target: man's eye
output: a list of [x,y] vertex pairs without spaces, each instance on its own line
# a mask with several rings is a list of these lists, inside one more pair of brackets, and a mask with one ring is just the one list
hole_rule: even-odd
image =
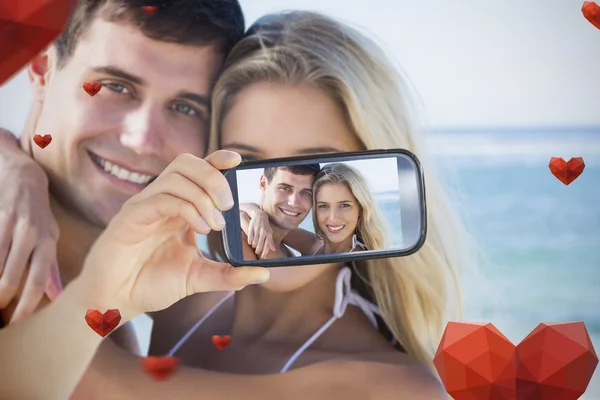
[[183,114],[188,115],[194,115],[198,114],[195,109],[190,106],[186,104],[174,104],[172,108],[176,111]]
[[129,92],[127,88],[124,85],[116,83],[104,83],[103,86],[116,93],[123,94],[128,94]]
[[304,191],[303,194],[303,195],[308,196],[312,196],[312,193],[308,191]]

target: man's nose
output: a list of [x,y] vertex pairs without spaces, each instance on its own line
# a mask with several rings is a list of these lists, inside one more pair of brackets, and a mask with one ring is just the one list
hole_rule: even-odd
[[293,193],[288,197],[288,205],[295,207],[299,204],[299,194]]
[[123,132],[121,135],[121,143],[135,152],[139,155],[154,155],[161,151],[164,145],[163,114],[161,105],[145,105],[127,114],[124,120]]

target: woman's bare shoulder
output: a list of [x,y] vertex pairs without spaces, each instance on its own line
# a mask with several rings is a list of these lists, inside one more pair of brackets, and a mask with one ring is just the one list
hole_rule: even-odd
[[368,357],[364,359],[340,359],[321,362],[280,375],[280,383],[288,388],[312,386],[315,390],[319,388],[330,393],[328,399],[334,400],[361,399],[394,400],[445,400],[449,398],[439,380],[426,368],[416,363],[407,363],[402,357],[393,362],[387,355],[378,361],[376,357]]

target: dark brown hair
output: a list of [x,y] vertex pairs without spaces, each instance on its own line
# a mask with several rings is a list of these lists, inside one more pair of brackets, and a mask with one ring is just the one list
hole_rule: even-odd
[[265,168],[263,173],[268,182],[270,183],[278,170],[288,171],[295,175],[312,175],[314,179],[321,170],[319,164],[307,164],[305,165],[284,166],[278,167],[269,167]]
[[[225,55],[243,37],[245,26],[244,18],[239,2],[235,0],[78,0],[74,10],[63,31],[55,43],[57,51],[59,68],[65,65],[66,61],[74,52],[78,42],[89,26],[95,18],[101,18],[110,22],[120,22],[134,26],[139,29],[148,37],[155,40],[186,45],[217,45]],[[144,6],[154,6],[158,9],[153,13],[146,14],[142,8]]]

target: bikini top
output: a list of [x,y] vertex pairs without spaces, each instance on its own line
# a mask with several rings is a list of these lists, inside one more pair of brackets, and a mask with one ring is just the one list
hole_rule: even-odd
[[[335,321],[343,316],[348,305],[350,304],[360,308],[376,329],[377,327],[377,321],[375,315],[381,315],[379,307],[374,304],[363,297],[351,288],[350,280],[352,273],[350,267],[344,266],[339,272],[337,278],[335,292],[335,299],[333,312],[333,316],[304,343],[290,358],[281,370],[281,373],[287,372],[293,364],[309,346],[317,340]],[[222,299],[205,314],[176,344],[167,354],[172,357],[180,348],[205,321],[227,300],[233,296],[235,292],[231,292]]]
[[[363,251],[368,250],[368,249],[365,244],[364,244],[358,240],[357,234],[353,234],[352,239],[352,247],[350,251],[348,252],[352,252],[358,247],[360,247]],[[321,249],[324,245],[323,243],[312,255],[316,255]]]

